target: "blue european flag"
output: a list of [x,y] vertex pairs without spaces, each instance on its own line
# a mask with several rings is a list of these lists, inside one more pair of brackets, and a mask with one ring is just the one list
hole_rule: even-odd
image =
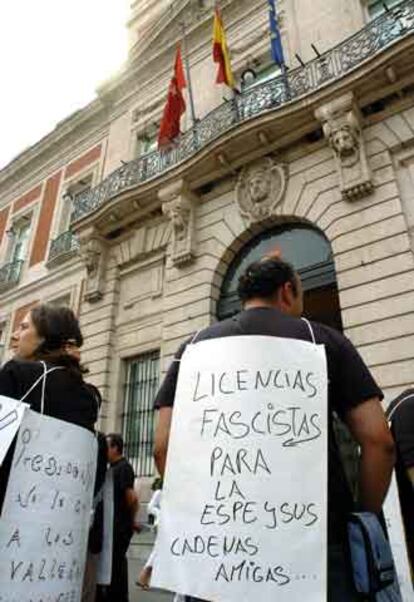
[[268,0],[269,8],[270,35],[271,37],[271,50],[272,58],[281,68],[285,64],[283,50],[279,28],[278,21],[276,5],[276,0]]

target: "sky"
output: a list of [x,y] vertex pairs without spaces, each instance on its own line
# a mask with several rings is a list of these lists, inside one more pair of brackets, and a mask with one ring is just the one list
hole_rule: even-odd
[[97,86],[116,72],[125,60],[127,52],[127,36],[126,25],[130,0],[12,0],[0,2],[0,169],[21,152],[51,131],[57,123],[84,106],[94,98]]

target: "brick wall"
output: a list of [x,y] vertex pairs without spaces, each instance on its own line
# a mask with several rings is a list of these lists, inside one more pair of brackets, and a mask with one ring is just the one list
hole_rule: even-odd
[[97,145],[82,156],[71,163],[66,167],[64,178],[66,179],[71,177],[89,165],[95,162],[100,158],[102,146],[101,145]]
[[10,207],[6,207],[0,211],[0,244],[1,246],[3,240],[3,236],[4,236],[8,218]]
[[39,198],[41,194],[42,190],[42,185],[40,184],[23,195],[13,203],[13,212],[17,212],[30,204]]
[[57,199],[62,172],[59,172],[47,180],[39,218],[30,260],[30,267],[41,262],[45,259],[50,233],[51,226]]

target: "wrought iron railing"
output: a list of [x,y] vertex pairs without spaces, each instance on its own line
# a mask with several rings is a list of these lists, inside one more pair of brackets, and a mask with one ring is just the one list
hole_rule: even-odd
[[152,352],[141,356],[128,362],[126,368],[127,379],[125,385],[123,427],[123,433],[125,444],[125,454],[131,463],[137,477],[144,477],[153,476],[155,472],[153,459],[154,429],[154,409],[153,404],[159,381],[159,352]]
[[71,256],[75,254],[79,251],[79,242],[76,236],[69,230],[59,235],[58,237],[51,241],[48,262],[53,262],[60,259]]
[[5,290],[15,285],[19,282],[23,265],[25,260],[16,260],[4,265],[0,270],[0,290]]
[[362,30],[304,66],[244,91],[215,109],[179,138],[174,147],[167,151],[156,151],[142,156],[120,167],[93,189],[80,195],[75,202],[71,221],[76,221],[95,210],[122,191],[155,178],[183,162],[208,144],[236,126],[260,114],[274,110],[309,94],[344,76],[381,51],[414,31],[414,0],[407,0],[366,25]]

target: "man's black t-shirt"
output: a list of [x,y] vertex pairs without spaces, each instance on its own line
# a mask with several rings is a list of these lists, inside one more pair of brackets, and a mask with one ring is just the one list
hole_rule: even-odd
[[[382,393],[360,356],[350,341],[338,332],[324,325],[312,322],[312,327],[317,344],[323,344],[326,350],[328,374],[328,402],[329,406],[328,497],[329,542],[342,541],[345,533],[346,516],[352,510],[353,502],[335,439],[333,428],[333,412],[336,412],[341,419],[345,418],[348,411],[367,400],[376,397],[383,398]],[[215,324],[197,334],[195,344],[203,340],[238,335],[259,335],[298,339],[310,341],[311,337],[309,328],[305,321],[284,314],[276,309],[261,307],[246,310],[234,317]],[[179,368],[179,361],[186,346],[192,340],[187,340],[179,349],[158,392],[154,403],[156,408],[173,406]]]
[[121,539],[131,537],[133,532],[133,518],[131,514],[131,509],[127,506],[126,493],[127,489],[132,489],[134,486],[134,473],[132,465],[123,457],[111,465],[112,466],[114,482],[114,539],[120,538]]
[[397,455],[396,470],[400,500],[411,563],[414,568],[414,489],[407,473],[408,469],[414,467],[414,389],[408,389],[395,399],[390,405],[387,411],[388,414],[393,413],[391,417],[391,428],[395,440]]

